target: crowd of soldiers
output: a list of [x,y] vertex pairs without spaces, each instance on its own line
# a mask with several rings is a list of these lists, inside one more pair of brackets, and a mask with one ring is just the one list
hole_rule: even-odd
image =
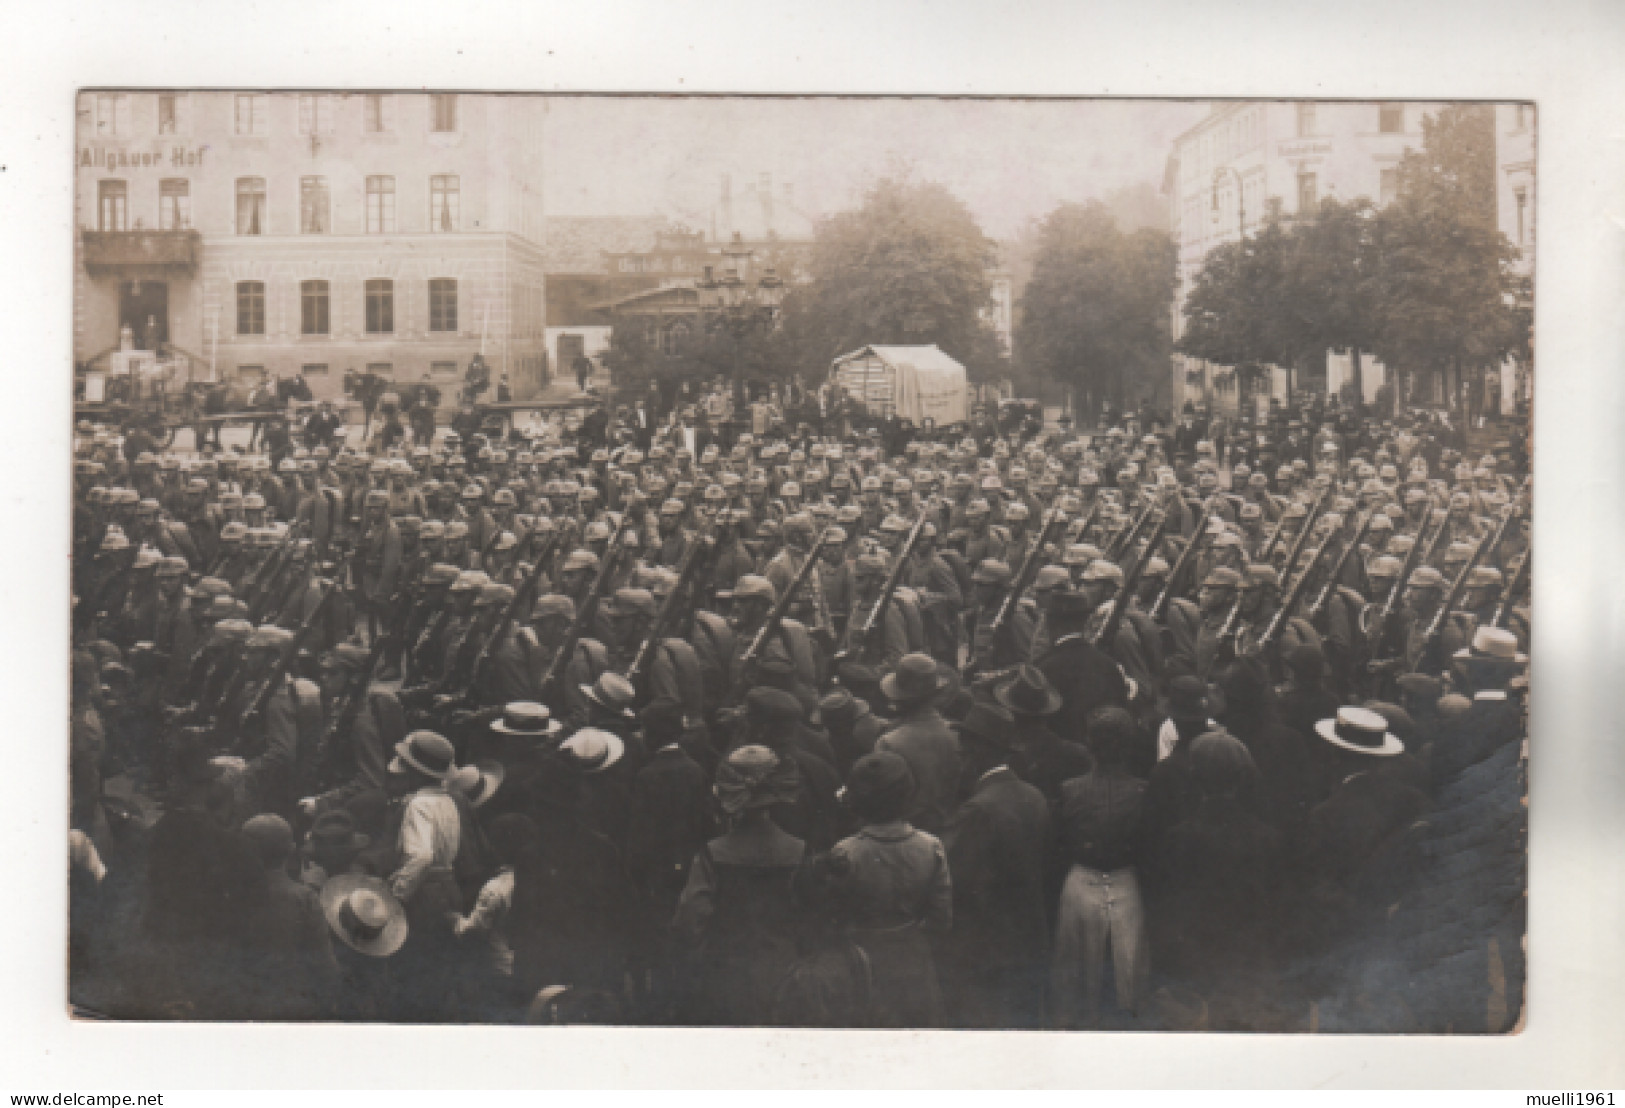
[[73,515],[72,994],[82,1009],[120,1016],[1052,1028],[1502,1031],[1522,1010],[1529,517],[1525,474],[1509,450],[1472,455],[1421,415],[1388,419],[1315,405],[1225,430],[1198,408],[1165,425],[1131,413],[1087,434],[1028,423],[873,434],[778,424],[760,435],[602,409],[579,433],[487,440],[432,425],[348,446],[329,415],[279,457],[215,448],[175,457],[100,425],[78,428]]

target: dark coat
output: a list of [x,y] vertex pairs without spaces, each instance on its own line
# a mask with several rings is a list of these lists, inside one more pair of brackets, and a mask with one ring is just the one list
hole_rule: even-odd
[[653,919],[670,919],[687,879],[691,863],[715,831],[710,783],[705,771],[675,743],[654,752],[633,780],[631,814],[627,830],[626,857],[628,872],[649,905]]
[[1467,770],[1522,735],[1522,724],[1517,710],[1510,699],[1474,699],[1468,711],[1442,725],[1432,747],[1430,770],[1431,783],[1435,791],[1443,789],[1458,778]]
[[942,943],[943,956],[939,958],[950,1015],[956,1025],[1005,1029],[1040,1026],[1049,939],[1045,889],[1046,849],[1049,837],[1049,809],[1040,791],[1018,779],[1008,767],[1000,767],[987,774],[950,820],[942,837],[953,879],[954,928]]
[[1087,715],[1097,707],[1110,704],[1125,706],[1129,703],[1127,685],[1119,668],[1109,657],[1089,643],[1079,633],[1062,636],[1038,663],[1038,667],[1062,697],[1062,708],[1050,721],[1050,728],[1064,738],[1083,742]]

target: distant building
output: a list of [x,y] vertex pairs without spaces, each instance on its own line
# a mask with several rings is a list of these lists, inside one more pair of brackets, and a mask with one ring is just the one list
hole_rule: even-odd
[[[1323,197],[1351,200],[1363,196],[1382,206],[1397,195],[1399,162],[1407,148],[1422,144],[1422,119],[1440,105],[1415,102],[1240,101],[1216,103],[1208,116],[1175,139],[1162,187],[1169,206],[1169,225],[1178,250],[1178,281],[1171,323],[1176,340],[1184,331],[1183,307],[1210,249],[1257,232],[1269,216],[1293,218],[1312,211]],[[1255,396],[1240,396],[1234,369],[1175,354],[1172,399],[1176,409],[1188,399],[1205,399],[1226,411],[1271,396],[1286,396],[1286,370],[1277,367],[1261,381]],[[1337,392],[1352,377],[1351,357],[1347,352],[1329,354],[1325,365],[1310,367],[1294,382],[1300,389]],[[1368,355],[1361,357],[1365,398],[1372,401],[1383,380],[1382,366]]]
[[540,158],[543,103],[532,98],[451,94],[105,92],[80,95],[76,131],[76,247],[74,346],[76,361],[104,368],[124,342],[157,355],[183,380],[305,373],[317,395],[336,395],[345,371],[369,369],[395,379],[457,381],[477,352],[523,396],[542,381],[545,296]]
[[[1536,168],[1535,134],[1536,110],[1533,103],[1508,103],[1495,105],[1497,220],[1499,228],[1519,251],[1518,271],[1526,276],[1533,276],[1535,252]],[[1527,401],[1531,398],[1533,366],[1516,359],[1508,359],[1501,372],[1502,411],[1510,413],[1519,400]]]

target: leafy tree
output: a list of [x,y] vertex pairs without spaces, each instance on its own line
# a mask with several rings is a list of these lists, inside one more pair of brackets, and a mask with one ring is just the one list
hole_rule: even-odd
[[1174,293],[1176,253],[1170,237],[1164,232],[1142,229],[1123,235],[1110,209],[1096,201],[1062,204],[1040,223],[1032,275],[1021,297],[1015,338],[1018,359],[1025,368],[1062,380],[1076,390],[1085,411],[1094,411],[1107,398],[1121,406],[1131,394],[1154,392],[1166,372],[1170,343],[1168,310]]
[[819,226],[808,266],[810,281],[787,294],[780,342],[794,367],[815,379],[825,374],[833,358],[868,344],[937,345],[981,379],[995,374],[1003,361],[998,342],[983,314],[991,308],[992,272],[997,260],[995,244],[987,238],[966,206],[941,185],[894,176],[881,180],[869,190],[861,207],[834,215]]
[[1269,364],[1294,365],[1302,341],[1293,339],[1280,311],[1280,298],[1290,287],[1287,234],[1279,221],[1270,221],[1258,234],[1210,250],[1183,307],[1187,325],[1176,347],[1183,354],[1234,367],[1243,379],[1251,378]]
[[1374,218],[1369,253],[1376,322],[1371,349],[1397,371],[1443,375],[1452,396],[1459,399],[1466,374],[1477,375],[1512,353],[1528,349],[1529,335],[1528,293],[1514,268],[1518,252],[1494,222],[1494,140],[1491,110],[1483,105],[1456,105],[1425,121],[1423,150],[1407,152],[1399,167],[1399,191],[1396,200]]
[[[781,340],[763,325],[737,336],[718,324],[717,317],[697,312],[676,318],[621,313],[611,329],[610,346],[602,357],[620,388],[642,392],[653,379],[670,396],[683,381],[708,380],[720,375],[731,378],[737,373],[744,378],[781,376],[785,365]],[[680,336],[661,347],[659,332],[680,325]]]

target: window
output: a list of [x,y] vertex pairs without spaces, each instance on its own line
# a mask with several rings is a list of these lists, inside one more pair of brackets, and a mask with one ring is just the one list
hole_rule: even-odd
[[657,347],[665,354],[670,357],[677,357],[681,355],[688,342],[690,332],[688,326],[680,321],[661,329],[657,334]]
[[160,229],[170,231],[191,229],[190,213],[189,181],[184,179],[165,179],[160,181]]
[[263,136],[267,134],[268,114],[267,97],[263,94],[237,94],[234,99],[234,133],[240,136]]
[[325,280],[307,280],[301,282],[301,334],[306,335],[326,335],[330,333],[330,297],[329,282]]
[[237,234],[246,235],[260,235],[264,233],[266,192],[264,178],[239,178],[236,183]]
[[430,130],[434,132],[455,132],[457,128],[457,98],[455,94],[431,94],[430,99],[431,118]]
[[236,285],[237,315],[237,332],[241,335],[265,335],[265,287],[262,281],[242,281]]
[[429,331],[434,332],[456,332],[458,324],[458,282],[454,279],[431,279],[428,284],[429,296]]
[[300,183],[300,229],[302,234],[324,234],[330,229],[330,197],[327,179],[323,177],[303,177]]
[[430,371],[433,376],[453,378],[459,375],[458,363],[451,361],[438,361],[430,363]]
[[431,200],[430,231],[456,231],[459,225],[460,211],[460,178],[455,175],[437,175],[431,177]]
[[1391,203],[1397,198],[1398,186],[1398,167],[1387,167],[1380,170],[1379,203],[1384,206]]
[[98,229],[102,231],[123,231],[127,229],[127,183],[122,180],[103,180],[98,183]]
[[1297,107],[1297,131],[1298,137],[1307,137],[1315,134],[1316,124],[1316,106],[1312,103],[1299,103]]
[[1298,211],[1300,215],[1311,213],[1318,203],[1317,180],[1315,173],[1300,173],[1297,178],[1298,188]]
[[1279,197],[1269,197],[1266,201],[1266,217],[1270,219],[1277,219],[1281,218],[1283,211],[1283,200]]
[[389,279],[371,279],[365,283],[365,297],[366,333],[371,334],[386,334],[393,333],[393,281]]
[[333,132],[333,98],[327,95],[315,94],[301,94],[298,99],[299,117],[299,134],[304,135],[327,135]]
[[1404,110],[1403,105],[1390,103],[1379,105],[1379,132],[1384,133],[1402,133],[1404,129]]
[[375,234],[395,232],[395,182],[392,176],[368,176],[366,180],[366,232]]
[[157,130],[159,135],[172,135],[185,133],[187,128],[185,119],[187,100],[185,94],[160,94],[157,98],[158,117]]
[[301,366],[301,371],[303,375],[307,377],[318,376],[328,376],[330,371],[328,363],[306,363]]
[[366,133],[378,134],[394,131],[394,97],[383,94],[366,94],[363,103],[363,126]]
[[129,136],[131,132],[129,96],[122,94],[97,94],[94,101],[95,119],[95,133],[98,138]]
[[1516,212],[1516,243],[1521,246],[1527,242],[1526,232],[1527,190],[1523,187],[1514,188],[1514,196]]

